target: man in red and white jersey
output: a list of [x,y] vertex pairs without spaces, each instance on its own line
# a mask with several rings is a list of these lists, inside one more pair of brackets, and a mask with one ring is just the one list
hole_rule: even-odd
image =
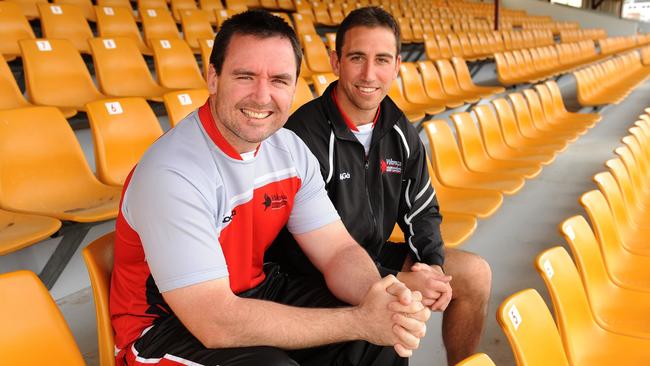
[[[281,19],[262,11],[249,11],[233,17],[222,25],[214,44],[208,78],[209,100],[166,134],[147,151],[126,182],[117,223],[114,266],[111,285],[110,308],[118,365],[405,365],[425,332],[425,323],[430,314],[419,292],[412,292],[392,275],[381,279],[375,265],[363,249],[350,237],[327,195],[316,159],[294,133],[281,128],[288,116],[301,63],[301,50],[293,30]],[[264,262],[264,253],[285,224],[323,277],[288,275],[278,266]]]

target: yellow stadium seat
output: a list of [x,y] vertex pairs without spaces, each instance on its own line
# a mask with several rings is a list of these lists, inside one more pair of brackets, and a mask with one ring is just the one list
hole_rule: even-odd
[[96,17],[95,10],[91,1],[92,0],[54,0],[54,4],[60,5],[63,4],[77,6],[81,11],[83,15],[86,20],[92,22],[96,22]]
[[97,89],[83,60],[78,52],[68,40],[50,40],[39,39],[35,40],[23,40],[19,42],[23,56],[27,94],[33,103],[39,105],[54,106],[60,108],[66,117],[74,115],[78,110],[85,111],[85,103],[106,98]]
[[219,10],[214,10],[215,16],[216,14],[217,28],[217,32],[219,29],[224,21],[228,19],[234,15],[238,13],[234,11],[229,9],[221,9]]
[[574,128],[581,131],[585,131],[592,126],[602,118],[598,113],[576,113],[567,111],[563,101],[560,89],[556,82],[552,81],[548,81],[543,84],[539,84],[535,86],[546,114],[551,117],[549,120],[554,126],[566,126],[570,128]]
[[35,39],[34,33],[19,5],[11,1],[2,1],[0,4],[0,40],[0,53],[6,61],[11,61],[20,55],[20,50],[18,42],[22,39]]
[[328,73],[332,72],[329,55],[325,46],[325,45],[318,34],[302,34],[301,39],[304,50],[304,55],[308,68],[314,73]]
[[525,138],[533,140],[545,146],[553,147],[557,151],[564,151],[568,145],[568,141],[565,137],[558,135],[551,131],[545,131],[538,129],[533,120],[527,101],[521,93],[511,93],[507,96],[511,103],[521,135]]
[[296,90],[294,95],[294,99],[290,110],[290,114],[294,112],[303,105],[314,99],[313,94],[306,81],[302,78],[298,77],[296,85]]
[[0,56],[0,109],[8,109],[25,107],[30,106],[30,103],[26,101],[17,84],[12,72],[4,59]]
[[454,106],[459,106],[458,102],[447,102],[446,100],[436,99],[429,96],[426,92],[423,84],[416,67],[415,64],[408,62],[403,62],[400,66],[400,76],[402,81],[404,96],[408,102],[419,104],[428,105],[436,107],[443,107],[448,105],[448,103]]
[[43,284],[34,273],[27,271],[18,271],[0,274],[0,320],[3,330],[0,334],[0,353],[3,363],[10,365],[43,365],[47,364],[56,365],[83,366],[85,363],[71,332],[64,318],[56,304]]
[[645,202],[639,200],[638,195],[633,186],[630,175],[625,165],[620,158],[608,160],[605,165],[608,167],[615,178],[620,188],[631,223],[636,228],[643,228],[647,227],[647,216]]
[[303,14],[299,13],[292,13],[293,20],[295,27],[294,27],[297,34],[300,37],[307,34],[318,34],[313,23],[312,17],[308,17]]
[[225,0],[225,4],[227,9],[232,11],[236,13],[244,12],[244,11],[248,10],[247,0]]
[[96,79],[103,93],[112,97],[141,97],[160,102],[163,94],[169,91],[156,83],[151,75],[147,65],[134,40],[130,38],[94,38],[90,42]]
[[100,366],[115,366],[115,355],[114,334],[111,322],[109,310],[109,296],[111,276],[113,266],[115,233],[111,232],[97,239],[88,245],[82,252],[83,256],[88,272],[93,292],[96,314],[98,340],[99,362]]
[[[609,172],[603,172],[595,175],[594,180],[606,198],[615,220],[615,225],[620,235],[621,243],[625,249],[632,253],[646,256],[650,256],[650,244],[647,239],[650,238],[650,229],[646,226],[639,226],[634,223],[627,208],[620,188],[616,178]],[[626,176],[617,179],[630,179],[625,170]],[[619,160],[618,164],[622,164]]]
[[463,162],[454,137],[450,128],[444,120],[436,120],[423,123],[423,127],[428,137],[433,159],[432,163],[437,176],[442,184],[446,186],[458,188],[483,189],[499,191],[505,194],[511,195],[519,191],[524,185],[524,179],[517,176],[505,173],[476,173],[468,170]]
[[528,163],[538,163],[544,165],[550,164],[554,159],[554,154],[550,153],[542,154],[538,152],[522,148],[515,148],[506,143],[496,114],[494,110],[490,105],[485,104],[474,107],[473,110],[477,117],[485,146],[489,156],[497,159],[522,161]]
[[199,8],[208,12],[208,16],[211,24],[215,25],[217,24],[216,11],[223,9],[223,3],[219,0],[199,0]]
[[190,113],[204,104],[208,98],[209,94],[207,89],[193,89],[189,90],[181,90],[168,93],[163,96],[163,100],[169,119],[172,128]]
[[333,81],[338,80],[338,78],[335,74],[331,73],[326,73],[324,74],[316,74],[312,75],[312,81],[318,96],[324,95],[323,94],[327,88]]
[[591,222],[600,245],[608,272],[615,283],[634,290],[650,292],[650,257],[631,253],[624,249],[621,238],[615,225],[611,211],[605,198],[601,192],[597,190],[593,190],[582,195],[580,201],[589,216]]
[[121,98],[119,99],[108,99],[88,104],[88,116],[94,144],[96,170],[99,180],[106,184],[114,186],[122,186],[130,172],[153,142],[161,136],[163,132],[156,116],[144,99],[140,98]]
[[[193,11],[198,10],[197,4],[195,0],[171,0],[170,6],[172,13],[173,17],[177,23],[181,23],[182,17],[182,13],[188,11],[192,12]],[[209,23],[209,17],[208,20]],[[187,34],[186,37],[187,39]]]
[[173,40],[180,40],[180,36],[175,22],[170,12],[165,8],[148,8],[140,10],[140,16],[142,20],[142,25],[144,37],[147,46],[153,49],[158,42],[158,40],[164,39]]
[[18,4],[21,8],[23,13],[28,20],[39,18],[40,15],[38,9],[38,4],[46,4],[49,2],[46,0],[11,0],[11,2]]
[[479,86],[475,85],[472,79],[468,68],[466,63],[464,59],[456,57],[452,57],[451,61],[457,77],[458,82],[462,90],[478,94],[484,97],[490,96],[496,94],[502,93],[506,90],[502,87],[498,86],[494,87],[490,86]]
[[156,73],[160,85],[166,88],[175,89],[198,89],[207,88],[207,85],[203,77],[192,52],[188,45],[182,39],[162,39],[153,41],[152,46],[154,54]]
[[427,94],[430,98],[444,100],[446,104],[449,108],[455,108],[467,103],[472,103],[478,101],[478,98],[467,98],[462,95],[447,93],[444,88],[437,70],[431,61],[420,61],[416,64],[422,78],[424,88]]
[[508,339],[517,365],[536,366],[570,366],[559,334],[550,312],[544,301],[535,289],[526,289],[507,297],[501,304],[497,312],[497,321]]
[[551,133],[556,136],[561,137],[564,141],[571,142],[577,140],[578,136],[585,133],[587,131],[582,128],[574,126],[562,125],[557,124],[553,125],[551,116],[547,116],[542,105],[539,95],[534,89],[525,89],[523,92],[531,114],[532,121],[536,129],[545,133]]
[[207,80],[210,62],[210,58],[214,42],[214,39],[198,39],[199,44],[202,64],[203,79]]
[[106,38],[110,38],[125,37],[133,39],[136,43],[141,53],[145,55],[152,55],[151,49],[146,45],[138,28],[129,3],[129,7],[119,6],[96,6],[97,22],[97,26],[99,37]]
[[[101,8],[102,7],[125,7],[129,9],[131,9],[131,4],[130,0],[97,0],[96,2],[96,6]],[[96,15],[98,15],[97,10],[96,11]]]
[[36,243],[49,237],[58,231],[61,226],[61,222],[57,219],[45,216],[22,214],[0,209],[0,256],[6,255]]
[[471,100],[477,100],[481,98],[483,94],[471,91],[464,90],[459,83],[457,77],[450,61],[445,59],[440,59],[435,61],[435,64],[440,76],[442,83],[444,89],[446,93],[459,96]]
[[[440,226],[441,236],[446,247],[457,247],[467,240],[474,232],[477,226],[477,221],[475,217],[467,214],[465,214],[441,211],[441,213],[443,220]],[[405,243],[404,235],[399,226],[396,224],[388,240],[395,243]]]
[[201,53],[201,46],[200,44],[202,40],[214,40],[215,34],[210,23],[209,12],[202,10],[193,9],[195,10],[184,10],[180,12],[183,34],[186,42],[195,53]]
[[464,161],[470,170],[478,173],[483,172],[504,172],[530,179],[536,177],[541,171],[541,164],[514,160],[510,160],[496,159],[489,156],[481,139],[478,128],[469,112],[456,113],[451,115],[451,119],[456,128],[456,134]]
[[483,353],[479,353],[466,358],[455,366],[496,366],[489,356]]
[[444,111],[446,106],[442,105],[413,103],[406,100],[396,78],[392,83],[392,84],[389,90],[388,95],[391,99],[404,113],[410,121],[414,123],[419,121],[425,117],[424,115],[434,115]]
[[559,150],[564,148],[557,145],[547,144],[543,141],[522,135],[513,110],[509,103],[503,98],[499,98],[491,101],[491,103],[496,110],[506,143],[511,146],[518,149],[525,149],[542,155],[551,154],[556,154]]
[[38,8],[40,13],[41,26],[44,38],[53,39],[64,39],[70,41],[79,52],[86,54],[90,54],[90,49],[88,44],[88,40],[93,38],[93,33],[80,8],[73,5],[38,4]]
[[629,335],[636,337],[650,339],[650,320],[646,310],[650,300],[650,293],[645,291],[637,291],[622,287],[614,283],[608,274],[604,260],[597,241],[585,218],[581,216],[574,216],[562,222],[561,231],[570,247],[588,299],[592,314],[599,326],[612,332]]
[[63,220],[79,222],[98,222],[116,217],[121,192],[119,188],[106,186],[97,180],[88,166],[82,151],[71,128],[58,109],[50,107],[33,107],[28,108],[0,111],[0,162],[2,166],[0,177],[0,205],[5,209],[54,217]]

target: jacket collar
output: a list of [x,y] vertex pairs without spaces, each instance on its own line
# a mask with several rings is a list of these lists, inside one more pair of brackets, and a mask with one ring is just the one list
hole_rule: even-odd
[[[325,112],[336,137],[342,139],[352,141],[358,141],[350,129],[334,100],[332,94],[339,81],[334,81],[328,87],[321,97],[321,103],[323,104]],[[374,145],[374,141],[386,134],[399,120],[404,115],[387,95],[382,101],[379,108],[380,112],[376,122],[373,134],[373,140],[372,145]]]

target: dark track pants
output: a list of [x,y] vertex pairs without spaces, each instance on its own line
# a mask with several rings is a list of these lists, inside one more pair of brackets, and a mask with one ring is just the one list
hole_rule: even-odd
[[[356,365],[363,366],[408,366],[408,359],[399,357],[391,347],[381,347],[362,341],[347,342],[294,351],[287,351],[272,347],[249,347],[218,349],[207,349],[184,327],[177,317],[173,315],[157,323],[139,339],[135,343],[125,354],[125,364],[142,366],[163,365],[258,366],[268,366],[325,365],[348,366]],[[347,306],[332,295],[321,278],[290,275],[282,273],[277,265],[265,265],[267,276],[264,282],[255,288],[241,294],[238,296],[267,300],[299,307],[334,307]]]

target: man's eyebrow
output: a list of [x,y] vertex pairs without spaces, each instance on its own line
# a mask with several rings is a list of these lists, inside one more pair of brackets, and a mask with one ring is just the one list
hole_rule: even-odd
[[[366,54],[364,52],[360,51],[351,51],[346,54],[346,57],[355,56],[366,56]],[[391,53],[385,52],[387,53],[380,53],[376,54],[376,57],[383,57],[390,58],[394,58],[395,56]]]
[[249,70],[243,69],[234,69],[232,73],[234,75],[240,75],[253,76],[257,75],[255,73]]
[[277,79],[288,81],[292,81],[293,79],[293,75],[289,73],[283,73],[279,74],[276,74],[271,76],[272,78]]

